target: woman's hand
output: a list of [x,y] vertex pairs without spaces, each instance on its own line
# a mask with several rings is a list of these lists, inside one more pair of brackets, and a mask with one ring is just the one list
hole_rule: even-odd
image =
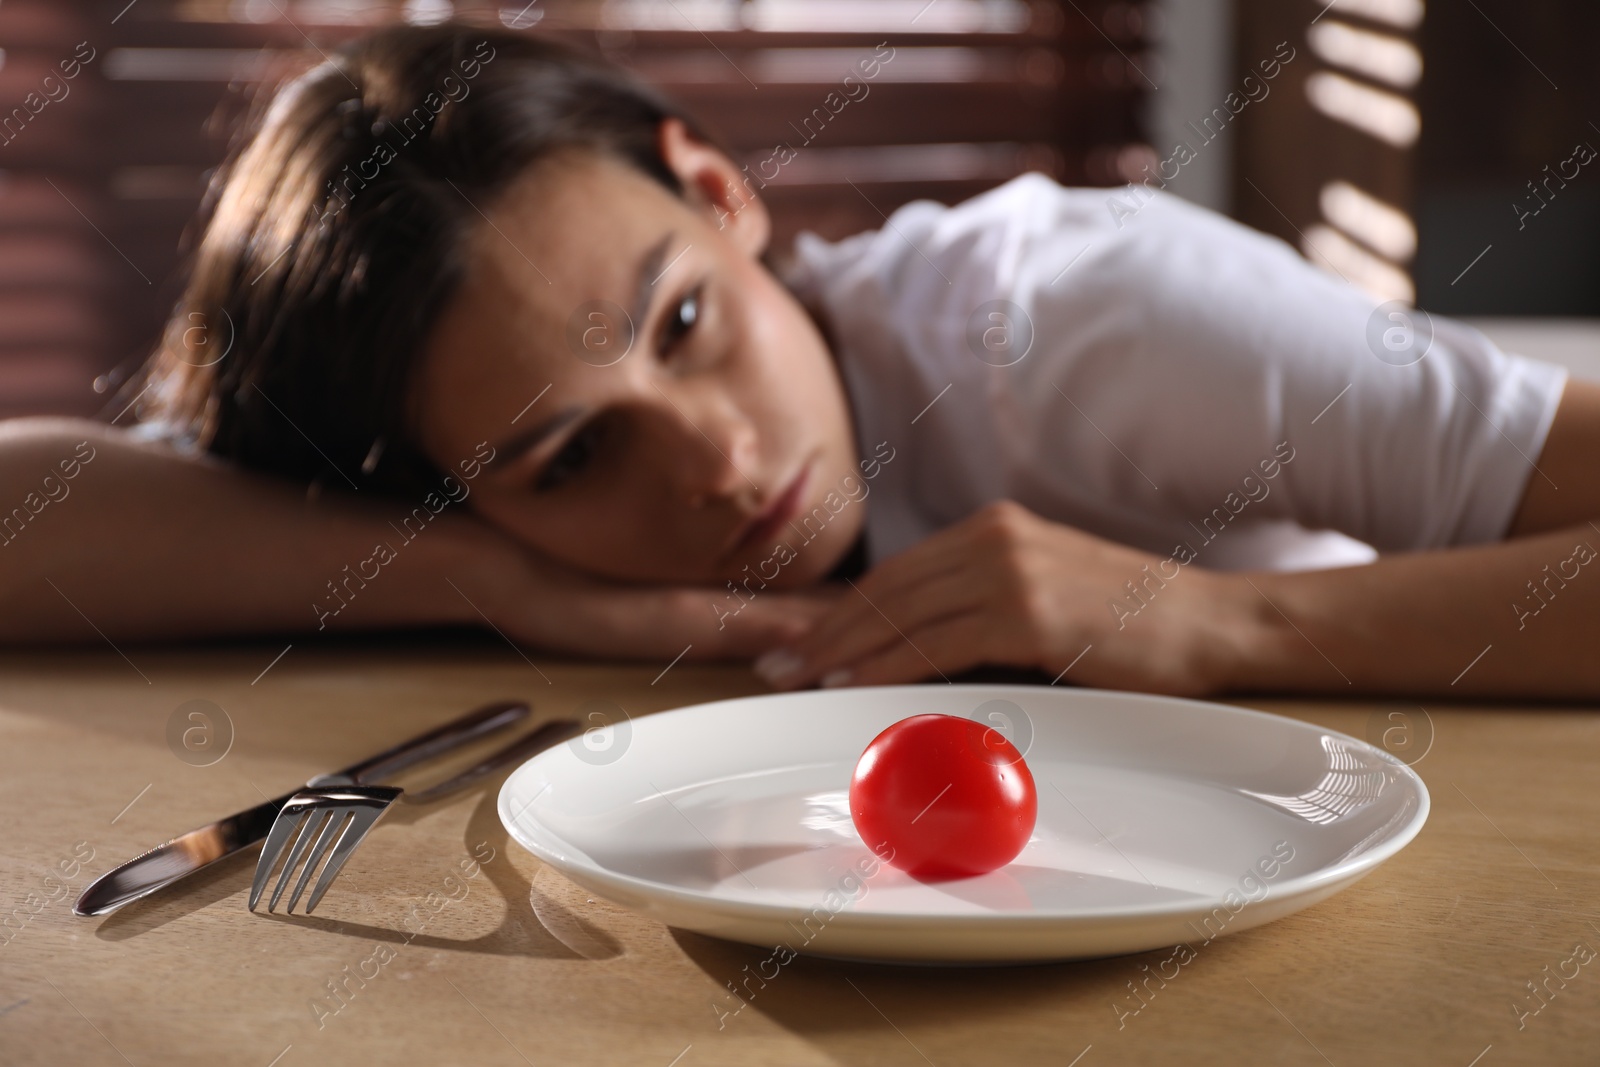
[[[756,668],[774,685],[790,689],[821,680],[828,686],[903,683],[949,676],[979,665],[1031,667],[1078,684],[1188,695],[1202,695],[1225,687],[1245,641],[1258,628],[1265,605],[1248,585],[1229,576],[1139,551],[1043,519],[1013,501],[998,501],[891,558],[854,583],[856,587],[798,641],[763,657]],[[783,673],[787,652],[800,664]]]
[[446,571],[477,613],[466,621],[491,624],[514,642],[543,650],[601,658],[671,660],[683,653],[686,661],[750,659],[780,643],[797,639],[852,591],[847,587],[814,587],[801,592],[762,591],[732,617],[721,618],[726,592],[713,587],[626,584],[595,578],[521,546],[477,520],[470,520],[477,546]]

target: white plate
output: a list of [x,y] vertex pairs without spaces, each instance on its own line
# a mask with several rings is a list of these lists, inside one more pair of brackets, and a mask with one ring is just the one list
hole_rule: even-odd
[[[881,961],[990,963],[1092,958],[1209,941],[1303,909],[1357,880],[1405,846],[1426,822],[1430,798],[1420,778],[1395,757],[1358,739],[1282,717],[1206,702],[1113,691],[1013,685],[916,685],[799,691],[717,701],[615,722],[535,756],[507,778],[498,798],[499,816],[513,838],[577,884],[672,926],[776,949]],[[1030,842],[1010,865],[977,878],[924,884],[877,860],[856,835],[845,798],[855,763],[873,737],[896,720],[928,711],[984,718],[1022,750],[1036,784],[1039,816]]]

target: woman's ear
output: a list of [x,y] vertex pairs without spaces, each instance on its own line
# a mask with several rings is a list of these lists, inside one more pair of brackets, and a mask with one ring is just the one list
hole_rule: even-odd
[[694,138],[680,118],[669,117],[662,120],[658,130],[658,147],[663,160],[679,179],[691,204],[708,213],[721,231],[752,259],[759,258],[766,248],[771,232],[770,218],[763,203],[757,198],[746,176],[720,151]]

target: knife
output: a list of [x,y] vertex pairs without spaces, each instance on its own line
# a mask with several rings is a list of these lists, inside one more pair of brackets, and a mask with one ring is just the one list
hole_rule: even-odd
[[[155,892],[265,838],[282,807],[297,793],[298,789],[163,843],[108,871],[86,887],[72,907],[78,916],[103,915]],[[311,778],[306,787],[366,784],[521,721],[531,713],[527,703],[503,701],[488,704],[420,735],[386,749],[343,770]]]
[[568,718],[548,721],[516,741],[494,752],[477,764],[446,780],[417,791],[406,790],[401,799],[407,803],[426,804],[461,789],[503,765],[522,759],[562,741],[579,735],[583,728],[576,720]]

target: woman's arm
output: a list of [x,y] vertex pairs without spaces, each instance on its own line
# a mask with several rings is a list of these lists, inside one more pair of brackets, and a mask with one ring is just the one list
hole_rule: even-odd
[[[312,500],[284,483],[238,471],[212,459],[187,455],[101,424],[69,419],[22,419],[0,424],[0,604],[0,639],[10,643],[96,640],[97,629],[113,641],[468,622],[472,609],[442,581],[449,563],[460,564],[485,542],[460,516],[442,513],[408,546],[386,522],[405,513],[402,506],[328,499]],[[326,583],[343,580],[383,542],[402,541],[399,558],[370,581],[352,580],[342,602]]]
[[595,582],[527,553],[453,502],[435,513],[393,498],[325,494],[309,500],[303,489],[136,438],[117,428],[82,420],[37,418],[0,424],[0,644],[126,641],[458,624],[493,625],[511,639],[550,650],[614,656],[675,656],[693,641],[690,659],[752,655],[814,616],[822,600],[771,595],[719,630],[712,591],[618,586]]
[[1311,572],[1230,576],[1228,625],[1237,636],[1238,654],[1207,688],[1212,690],[1600,700],[1600,575],[1600,532],[1587,523],[1494,545],[1395,555],[1364,566]]
[[1366,566],[1323,571],[1232,576],[1231,601],[1241,655],[1218,681],[1226,689],[1600,699],[1600,406],[1600,384],[1570,380],[1504,543],[1388,556]]
[[1243,691],[1600,700],[1600,437],[1600,386],[1570,380],[1505,542],[1388,555],[1371,564],[1318,571],[1245,573],[1204,570],[1186,559],[1149,554],[1040,518],[1010,500],[992,504],[881,564],[855,583],[855,593],[800,641],[757,662],[774,685],[898,683],[947,677],[979,664],[1031,666],[1062,682],[1198,696]]

